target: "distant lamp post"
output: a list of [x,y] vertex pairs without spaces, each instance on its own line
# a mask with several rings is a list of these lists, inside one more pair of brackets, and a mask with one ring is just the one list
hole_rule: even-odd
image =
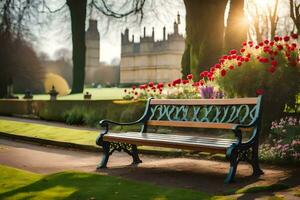
[[59,94],[55,89],[54,85],[52,85],[52,89],[50,90],[48,94],[50,95],[50,100],[56,100],[57,99],[57,95]]
[[31,91],[27,89],[25,91],[25,96],[24,94],[23,99],[33,99],[33,96]]
[[86,100],[90,100],[92,96],[93,95],[88,92],[87,91],[84,95],[84,99]]

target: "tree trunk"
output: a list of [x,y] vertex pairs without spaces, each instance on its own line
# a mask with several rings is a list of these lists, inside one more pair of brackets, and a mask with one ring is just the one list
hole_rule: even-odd
[[193,75],[195,80],[199,79],[199,74],[201,71],[209,69],[211,65],[217,62],[217,57],[221,54],[223,46],[224,32],[224,16],[227,0],[184,0],[185,5],[186,9],[186,49],[184,54],[186,58],[182,62],[182,66],[183,68],[188,65],[190,66],[190,71]]
[[78,93],[82,93],[84,88],[85,70],[85,54],[86,50],[85,43],[85,28],[86,12],[87,0],[79,0],[81,1],[73,0],[67,0],[67,4],[69,8],[70,12],[71,20],[72,40],[73,48],[73,81],[71,94]]
[[228,18],[227,22],[227,26],[225,32],[225,50],[227,51],[231,49],[237,49],[241,48],[242,42],[247,40],[247,34],[248,26],[246,18],[244,14],[244,0],[230,0],[230,6]]

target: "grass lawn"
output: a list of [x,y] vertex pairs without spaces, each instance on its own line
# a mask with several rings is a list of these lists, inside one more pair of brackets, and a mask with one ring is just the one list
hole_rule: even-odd
[[0,120],[0,132],[8,133],[12,134],[38,138],[51,140],[58,141],[76,143],[76,144],[95,145],[95,141],[98,135],[99,135],[99,131],[94,131],[80,130],[68,128],[64,128],[46,125],[36,124],[32,123],[18,122],[7,120]]
[[[88,92],[92,94],[92,99],[95,100],[99,100],[104,99],[102,100],[111,99],[122,99],[124,92],[123,92],[125,88],[98,88],[100,89],[94,88],[88,88],[84,90],[84,94],[86,92]],[[64,96],[60,96],[59,95],[58,100],[82,100],[83,98],[83,94],[74,94],[70,95]],[[49,100],[50,98],[51,97],[47,94],[40,94],[38,95],[34,95],[34,98],[32,99],[39,100]],[[24,95],[24,94],[20,94],[18,95],[21,100]]]
[[200,200],[211,199],[211,196],[207,194],[184,189],[177,189],[165,187],[161,187],[146,183],[125,180],[120,178],[89,173],[73,172],[64,172],[47,175],[40,175],[17,169],[0,165],[0,200],[23,200],[27,199],[38,200],[48,200],[52,199],[59,200],[63,199],[78,200],[95,200],[99,199],[114,200],[129,200],[133,199],[144,200],[185,200],[194,199]]

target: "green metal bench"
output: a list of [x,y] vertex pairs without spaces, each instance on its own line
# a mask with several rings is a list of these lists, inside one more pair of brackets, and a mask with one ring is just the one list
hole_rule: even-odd
[[[225,154],[230,163],[229,171],[225,182],[229,183],[233,181],[236,173],[237,166],[240,161],[247,161],[253,167],[253,175],[260,175],[264,172],[259,168],[258,151],[260,126],[261,112],[261,96],[254,98],[218,99],[148,99],[144,114],[139,120],[129,123],[120,123],[107,120],[101,120],[100,125],[104,128],[104,132],[100,134],[96,141],[97,145],[102,146],[104,155],[100,163],[97,168],[106,168],[109,157],[114,151],[124,151],[133,157],[133,164],[138,164],[142,162],[138,155],[137,146],[141,145],[146,146],[153,146],[173,148]],[[187,135],[154,133],[147,133],[148,126],[162,126],[188,128],[215,129],[232,130],[236,139],[226,139],[214,137],[207,137],[191,135]],[[140,132],[135,132],[113,133],[109,132],[110,125],[117,125],[128,126],[138,124],[142,126]],[[247,132],[251,134],[250,138],[246,139],[242,136]]]

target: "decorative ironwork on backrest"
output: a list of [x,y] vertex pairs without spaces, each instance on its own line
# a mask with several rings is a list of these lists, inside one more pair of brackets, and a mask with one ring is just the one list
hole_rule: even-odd
[[149,120],[156,120],[161,121],[165,120],[170,121],[184,121],[201,122],[224,123],[248,124],[254,121],[258,115],[259,109],[259,104],[257,104],[257,98],[244,98],[242,99],[230,99],[208,100],[153,100],[150,104],[150,113]]

